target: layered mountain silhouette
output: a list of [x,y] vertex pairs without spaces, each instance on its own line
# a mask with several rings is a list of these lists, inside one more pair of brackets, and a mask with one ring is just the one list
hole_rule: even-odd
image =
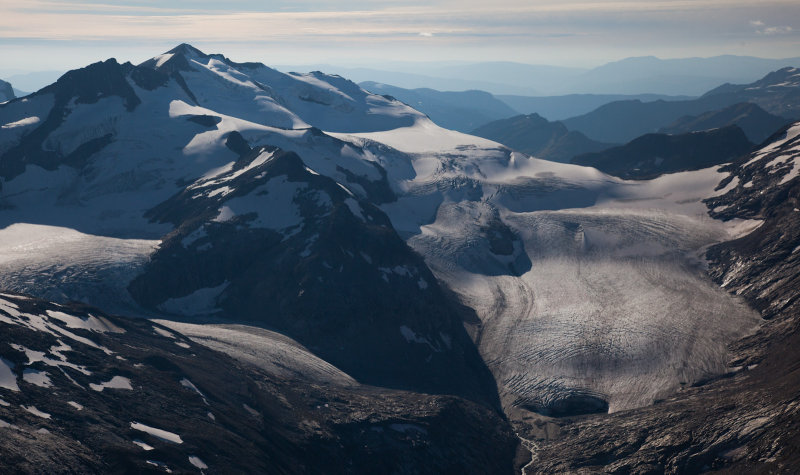
[[[582,132],[591,139],[608,142],[625,143],[643,134],[655,132],[686,116],[697,116],[713,111],[718,111],[743,102],[754,103],[768,113],[789,119],[798,119],[797,110],[799,102],[796,82],[797,72],[796,68],[785,68],[769,74],[759,81],[746,85],[724,85],[710,91],[697,99],[686,101],[656,101],[652,102],[630,101],[619,101],[606,104],[587,114],[563,120],[568,129]],[[753,137],[764,133],[760,130],[752,130]]]
[[511,148],[533,156],[559,162],[568,162],[577,155],[604,150],[614,145],[594,141],[588,138],[580,132],[570,131],[560,122],[551,122],[536,114],[516,116],[491,122],[475,129],[471,133],[503,144]]
[[613,102],[628,100],[638,100],[644,102],[650,102],[658,100],[670,101],[689,100],[695,98],[690,96],[670,96],[659,94],[626,95],[622,94],[569,94],[556,96],[540,96],[496,95],[496,97],[520,113],[527,114],[535,113],[553,121],[562,120],[588,113],[603,105]]
[[702,131],[735,125],[742,129],[749,141],[759,144],[768,138],[783,126],[791,121],[787,119],[768,113],[755,104],[746,102],[734,105],[718,111],[712,111],[696,116],[686,116],[659,130],[660,133],[679,134]]
[[572,163],[594,167],[607,173],[626,179],[650,179],[665,173],[672,173],[681,171],[696,170],[731,162],[751,151],[754,145],[749,141],[742,130],[736,124],[717,129],[676,135],[662,134],[647,134],[622,146],[610,148],[604,151],[574,156]]
[[358,84],[363,88],[374,93],[390,95],[424,113],[440,126],[463,132],[469,132],[478,126],[494,120],[507,118],[517,114],[516,111],[487,92],[475,90],[459,92],[444,92],[426,88],[410,89],[405,89],[380,83],[367,81]]
[[793,119],[800,119],[800,70],[796,67],[786,67],[768,74],[763,78],[752,83],[743,85],[725,84],[709,91],[700,98],[721,97],[739,102],[751,102],[758,105],[769,113]]

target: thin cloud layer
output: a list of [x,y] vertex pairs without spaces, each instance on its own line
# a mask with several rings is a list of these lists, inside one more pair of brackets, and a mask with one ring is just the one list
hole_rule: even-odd
[[576,63],[596,58],[594,62],[644,54],[680,56],[726,54],[785,55],[798,46],[797,28],[784,19],[800,18],[800,6],[796,0],[769,0],[756,3],[749,0],[561,1],[499,0],[491,3],[480,0],[399,1],[395,0],[345,1],[315,0],[265,2],[250,0],[220,2],[207,0],[159,2],[149,0],[101,1],[4,0],[0,6],[0,44],[26,45],[35,42],[131,43],[168,44],[187,41],[218,45],[231,44],[290,49],[297,53],[317,53],[309,62],[332,56],[366,57],[389,53],[402,55],[402,59],[501,59],[525,62],[543,62],[556,58]]

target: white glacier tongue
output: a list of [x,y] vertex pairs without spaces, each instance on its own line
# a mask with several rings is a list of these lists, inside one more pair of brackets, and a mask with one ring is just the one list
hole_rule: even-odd
[[[587,169],[530,160],[529,164],[517,163],[517,175],[507,174],[503,184],[501,172],[472,174],[477,197],[460,196],[448,181],[445,163],[423,178],[436,186],[427,201],[436,218],[411,224],[412,214],[402,207],[425,202],[414,181],[405,186],[417,194],[401,195],[399,201],[383,208],[411,234],[407,242],[424,257],[435,274],[454,290],[465,304],[475,309],[482,323],[476,337],[480,350],[497,380],[505,407],[520,406],[550,414],[603,410],[615,411],[646,405],[692,383],[727,371],[727,343],[753,330],[760,320],[757,314],[713,284],[703,272],[702,255],[706,247],[752,229],[758,222],[721,222],[710,219],[701,200],[727,190],[713,191],[724,175],[713,169],[670,175],[646,182],[627,182],[606,177]],[[505,225],[514,237],[503,253],[493,248]],[[479,151],[462,157],[461,166]],[[474,166],[488,168],[478,159]]]
[[[714,168],[665,176],[649,181],[624,181],[588,168],[533,159],[507,150],[491,142],[457,133],[420,121],[413,127],[377,133],[336,135],[356,143],[382,142],[407,152],[415,174],[400,178],[398,201],[381,206],[410,245],[424,256],[428,265],[481,319],[481,329],[474,329],[481,353],[495,376],[505,407],[519,406],[550,414],[604,410],[615,411],[646,405],[685,386],[727,371],[728,343],[755,329],[759,315],[715,285],[704,273],[703,251],[711,244],[735,238],[760,224],[738,220],[724,223],[710,219],[703,199],[729,191],[736,184],[714,191],[725,175]],[[502,247],[497,241],[504,233],[508,241]]]

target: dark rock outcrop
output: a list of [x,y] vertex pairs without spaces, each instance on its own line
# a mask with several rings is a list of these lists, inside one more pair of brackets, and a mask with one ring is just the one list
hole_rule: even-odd
[[580,155],[572,159],[572,163],[596,168],[606,173],[626,179],[650,179],[665,173],[703,169],[715,165],[732,161],[750,151],[753,147],[740,128],[735,125],[720,129],[678,135],[656,134],[647,134],[632,141],[625,145],[600,152]]
[[[358,199],[329,178],[310,172],[296,153],[261,147],[240,158],[229,172],[191,186],[150,212],[151,219],[175,224],[177,230],[167,236],[145,270],[128,288],[137,301],[150,309],[170,310],[168,301],[219,289],[210,309],[192,316],[196,319],[205,315],[263,325],[287,334],[360,381],[379,386],[462,395],[497,407],[497,396],[493,380],[462,325],[461,318],[420,256],[413,252],[397,234],[385,214],[367,201]],[[287,202],[273,216],[299,213],[294,224],[281,230],[268,227],[273,195],[288,193]],[[255,204],[251,211],[226,218],[223,209],[235,209],[241,199]]]
[[144,319],[129,319],[105,315],[93,308],[77,305],[61,306],[23,296],[4,294],[0,299],[0,370],[4,370],[0,390],[0,471],[7,473],[160,473],[167,469],[175,473],[316,473],[511,473],[517,440],[507,424],[495,411],[456,397],[406,393],[363,386],[318,385],[302,380],[279,378],[258,367],[203,347],[178,333]]
[[7,81],[0,80],[0,102],[8,101],[15,98],[16,96],[12,87],[10,83],[6,82]]
[[577,155],[604,150],[614,145],[594,141],[579,132],[567,130],[562,122],[551,122],[534,113],[527,115],[521,115],[484,124],[471,132],[471,134],[499,142],[511,148],[538,158],[542,158],[558,162],[568,162]]
[[793,119],[800,119],[800,69],[793,67],[787,67],[771,72],[759,80],[752,83],[743,85],[725,84],[706,93],[700,98],[722,98],[726,100],[740,102],[751,102],[758,105],[769,113]]
[[62,76],[57,82],[38,91],[33,96],[52,94],[55,99],[54,105],[47,116],[38,126],[22,137],[18,144],[4,152],[0,157],[0,176],[8,180],[24,172],[25,168],[28,164],[34,164],[51,171],[63,163],[72,166],[84,163],[87,158],[101,149],[110,142],[111,137],[104,137],[83,145],[71,153],[78,155],[70,157],[68,153],[50,150],[43,145],[48,136],[62,124],[71,111],[68,104],[72,101],[76,104],[93,104],[103,98],[114,96],[121,97],[128,112],[134,110],[141,102],[126,79],[126,75],[133,67],[128,63],[121,65],[113,58],[103,62],[98,62],[81,69],[70,71]]
[[737,104],[721,110],[708,112],[697,116],[686,116],[659,130],[659,133],[674,134],[681,134],[702,131],[735,125],[742,129],[749,141],[758,145],[791,121],[767,112],[755,104],[746,102]]
[[680,101],[666,101],[642,102],[637,100],[613,102],[600,107],[590,113],[564,120],[564,124],[571,130],[580,131],[591,139],[608,142],[624,143],[644,134],[653,133],[686,116],[695,116],[721,110],[743,102],[753,103],[772,115],[795,119],[800,118],[800,70],[793,68],[785,68],[769,74],[760,80],[746,85],[724,85],[710,91],[697,99]]

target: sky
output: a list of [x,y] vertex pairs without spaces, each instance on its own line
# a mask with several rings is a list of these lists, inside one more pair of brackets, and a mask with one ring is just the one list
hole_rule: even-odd
[[330,64],[379,67],[393,62],[502,61],[584,67],[592,67],[626,57],[652,55],[664,58],[711,56],[729,54],[779,58],[800,56],[800,0],[662,0],[642,1],[614,0],[404,0],[300,0],[284,1],[226,0],[81,0],[0,0],[0,73],[45,70],[67,70],[111,57],[137,63],[186,41],[209,53],[222,53],[236,61],[260,61],[266,64]]

